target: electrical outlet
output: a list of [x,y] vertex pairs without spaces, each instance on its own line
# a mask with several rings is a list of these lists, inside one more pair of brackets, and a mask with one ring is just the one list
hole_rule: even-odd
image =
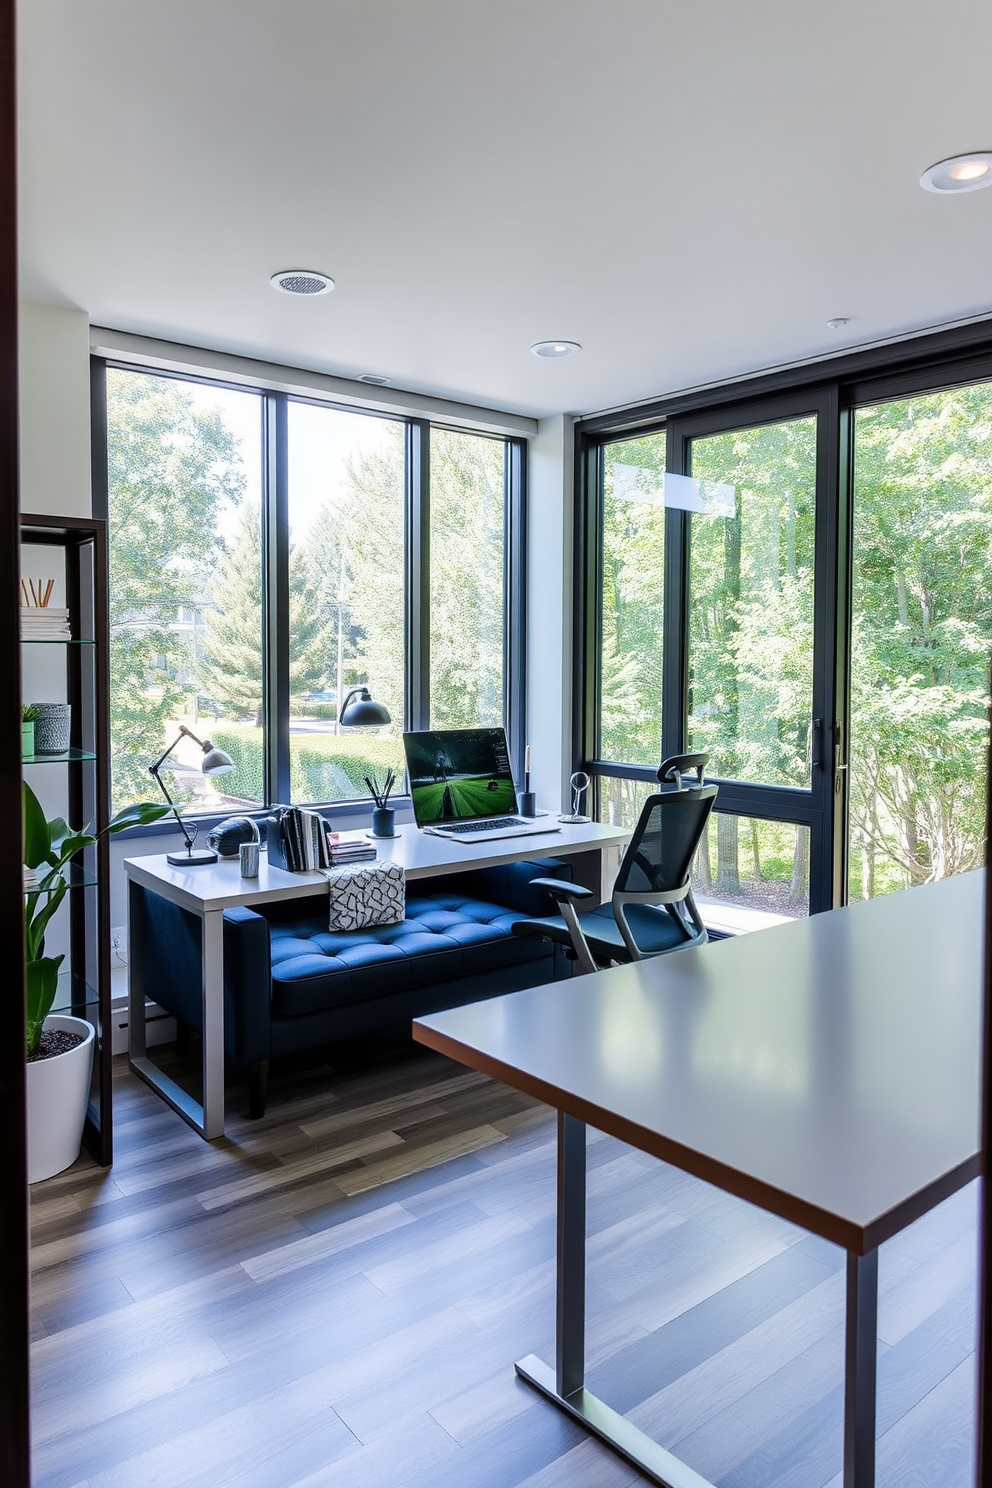
[[118,963],[125,963],[127,954],[127,935],[125,926],[111,928],[111,950]]

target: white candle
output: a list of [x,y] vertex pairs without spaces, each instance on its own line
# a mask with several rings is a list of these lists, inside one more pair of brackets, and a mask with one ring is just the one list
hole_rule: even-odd
[[528,744],[525,748],[525,776],[530,774],[530,745]]

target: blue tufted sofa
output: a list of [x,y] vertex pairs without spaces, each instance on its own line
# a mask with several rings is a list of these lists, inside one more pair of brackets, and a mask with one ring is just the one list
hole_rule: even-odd
[[[558,859],[516,862],[461,875],[408,882],[405,919],[398,924],[354,932],[329,931],[327,900],[310,898],[224,912],[225,1038],[227,1058],[248,1068],[250,1112],[255,1117],[264,1114],[270,1058],[330,1042],[404,1026],[414,1017],[570,975],[572,965],[552,942],[513,936],[512,925],[523,917],[548,915],[554,908],[548,892],[531,885],[535,877],[572,879],[571,866]],[[187,1028],[201,1028],[201,924],[195,916],[146,890],[142,895],[145,992]]]

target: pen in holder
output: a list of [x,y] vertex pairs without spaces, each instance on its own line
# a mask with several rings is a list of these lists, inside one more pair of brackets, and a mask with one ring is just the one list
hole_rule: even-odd
[[524,817],[533,818],[537,816],[536,800],[535,793],[530,790],[530,744],[525,747],[524,788],[518,798],[518,804],[519,814]]
[[395,772],[389,769],[381,786],[375,774],[363,777],[375,804],[372,814],[372,830],[367,835],[377,839],[395,836],[395,814],[393,808],[387,804],[396,779]]

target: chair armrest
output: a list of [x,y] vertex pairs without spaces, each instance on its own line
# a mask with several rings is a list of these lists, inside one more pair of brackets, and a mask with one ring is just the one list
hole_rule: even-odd
[[[522,915],[535,916],[548,914],[551,909],[547,896],[539,889],[533,889],[533,882],[538,874],[555,882],[572,879],[572,865],[565,861],[553,858],[536,858],[474,871],[460,876],[452,881],[460,889],[470,889],[476,897],[507,908]],[[432,888],[429,884],[424,886],[429,894]]]
[[246,907],[238,906],[224,912],[225,1043],[229,1054],[237,1063],[248,1064],[271,1057],[271,963],[269,923],[263,916]]
[[530,880],[532,887],[543,889],[549,892],[556,901],[567,900],[574,902],[595,898],[592,891],[585,887],[558,879],[544,878]]

